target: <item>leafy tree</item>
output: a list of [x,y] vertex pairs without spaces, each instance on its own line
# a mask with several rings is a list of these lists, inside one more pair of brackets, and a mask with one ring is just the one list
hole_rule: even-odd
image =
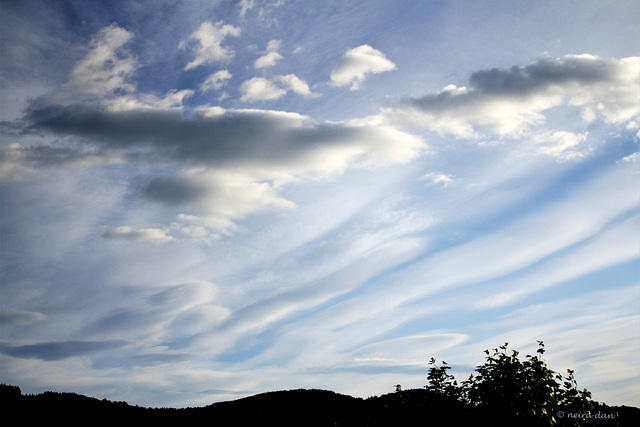
[[[537,425],[535,426],[554,425],[558,422],[556,417],[560,410],[575,413],[590,413],[594,408],[590,393],[586,389],[579,390],[572,370],[568,370],[568,376],[563,380],[562,376],[549,368],[543,358],[545,350],[543,341],[538,341],[537,355],[528,355],[521,361],[519,351],[509,351],[508,342],[492,351],[485,350],[486,360],[484,364],[476,367],[475,374],[471,374],[469,379],[458,385],[453,375],[446,372],[451,368],[444,362],[439,367],[433,357],[429,362],[428,385],[424,387],[435,395],[459,400],[475,408],[484,419],[496,415],[501,421],[496,424]],[[587,418],[572,425],[590,425],[592,421]]]
[[477,375],[471,375],[468,381],[463,384],[465,396],[468,402],[487,412],[500,412],[502,416],[516,418],[523,420],[537,420],[539,425],[554,425],[558,404],[558,399],[560,391],[555,372],[549,369],[542,359],[544,352],[544,344],[540,341],[536,356],[527,355],[524,361],[519,359],[519,351],[508,352],[508,342],[491,352],[484,350],[487,357],[484,364],[476,368]]
[[[524,360],[520,360],[518,351],[508,351],[508,342],[490,352],[485,349],[486,359],[484,364],[477,367],[475,377],[473,373],[462,385],[462,394],[466,401],[486,413],[500,414],[505,420],[516,419],[522,424],[539,425],[555,425],[558,421],[556,417],[561,407],[576,412],[588,412],[594,407],[590,399],[591,395],[587,390],[579,391],[572,370],[568,370],[569,375],[562,384],[563,377],[549,368],[543,358],[545,350],[543,341],[538,341],[539,345],[535,356],[527,355]],[[586,419],[577,425],[589,425],[591,421]]]
[[[574,375],[574,370],[567,369],[568,375],[564,379],[563,386],[559,393],[560,397],[559,404],[562,406],[575,413],[587,413],[592,412],[595,408],[594,402],[591,399],[591,393],[587,389],[579,390]],[[557,379],[562,381],[562,376],[558,374]]]
[[430,367],[427,374],[428,384],[425,388],[436,395],[457,399],[460,395],[460,389],[454,376],[446,372],[451,368],[444,360],[442,365],[438,366],[435,358],[431,358],[429,362]]

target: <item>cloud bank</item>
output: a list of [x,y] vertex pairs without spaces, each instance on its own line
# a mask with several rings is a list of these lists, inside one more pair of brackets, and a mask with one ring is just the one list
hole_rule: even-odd
[[405,98],[392,114],[397,114],[396,119],[412,124],[426,127],[441,134],[450,134],[462,138],[476,138],[488,135],[516,136],[545,121],[545,112],[555,107],[566,105],[580,109],[583,120],[590,121],[600,119],[610,123],[621,123],[637,118],[640,108],[638,101],[638,76],[640,72],[640,57],[607,60],[590,55],[568,55],[560,58],[540,60],[529,65],[479,71],[471,75],[468,86],[458,87],[451,84],[439,92],[426,95],[420,98]]
[[[265,209],[289,207],[294,205],[278,195],[285,184],[339,174],[352,167],[376,167],[409,162],[421,154],[427,147],[420,138],[387,125],[352,124],[345,122],[316,122],[308,116],[280,111],[253,109],[225,109],[220,107],[198,106],[186,117],[183,101],[194,93],[190,90],[172,91],[162,97],[134,92],[135,86],[127,81],[136,59],[127,54],[115,54],[132,35],[113,25],[100,32],[86,57],[81,60],[60,90],[32,101],[24,120],[28,132],[46,132],[73,139],[80,149],[53,150],[46,147],[9,146],[4,156],[7,171],[21,161],[25,163],[37,161],[51,165],[58,161],[79,164],[92,160],[105,162],[114,158],[122,160],[136,153],[155,163],[171,168],[171,172],[148,176],[139,193],[139,197],[176,209],[218,218],[217,223],[225,224],[221,232],[231,229],[228,222]],[[314,95],[304,81],[292,73],[266,79],[257,77],[244,82],[240,88],[243,101],[263,101],[279,98],[289,91],[307,97]],[[210,62],[228,59],[231,53],[219,45],[225,36],[238,34],[239,30],[227,25],[204,23],[192,37],[198,40],[197,58],[186,67],[191,68]],[[135,230],[126,225],[106,231],[103,237],[142,241],[169,241],[173,239],[162,230],[148,228]],[[221,70],[209,76],[201,86],[201,90],[220,89],[231,76],[227,70]],[[87,83],[85,69],[102,71]],[[72,97],[68,88],[74,88],[73,94],[82,93],[83,98]]]

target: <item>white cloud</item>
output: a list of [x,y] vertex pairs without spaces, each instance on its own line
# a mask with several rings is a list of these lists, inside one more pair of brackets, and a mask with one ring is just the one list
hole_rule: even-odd
[[437,353],[441,353],[449,348],[456,346],[465,341],[468,337],[461,334],[430,334],[428,335],[420,335],[406,336],[385,341],[381,341],[360,347],[354,355],[354,361],[357,362],[371,364],[412,364],[420,366],[424,366],[425,361],[429,359],[429,356]]
[[185,89],[180,91],[172,90],[167,93],[161,98],[150,94],[135,94],[125,95],[103,100],[103,105],[108,111],[115,112],[122,112],[136,110],[148,110],[152,109],[169,111],[170,110],[180,110],[185,99],[190,97],[194,94],[193,90]]
[[[203,22],[200,26],[189,38],[198,41],[195,50],[195,58],[185,66],[185,70],[191,69],[214,62],[227,62],[234,56],[234,52],[229,48],[221,45],[228,36],[239,37],[241,29],[218,21],[215,25],[210,22]],[[180,47],[186,47],[185,43],[181,42]]]
[[242,83],[240,90],[243,94],[240,100],[249,102],[275,100],[279,99],[289,91],[291,91],[305,97],[317,96],[317,94],[313,93],[306,82],[293,74],[275,76],[270,79],[259,77],[255,77]]
[[240,17],[244,17],[247,11],[251,9],[255,6],[255,0],[241,0],[239,4],[240,10]]
[[121,239],[144,242],[161,243],[174,240],[174,238],[166,234],[166,230],[152,228],[136,229],[126,226],[121,226],[115,228],[109,229],[104,232],[103,237],[110,239]]
[[229,71],[225,69],[226,70],[220,70],[208,76],[206,80],[201,84],[200,88],[202,92],[213,90],[219,90],[226,85],[229,79],[231,79],[232,75]]
[[223,235],[228,235],[237,230],[238,226],[233,221],[230,217],[222,215],[199,216],[186,214],[178,214],[172,226],[192,238],[206,242],[210,242],[219,238]]
[[277,52],[268,52],[268,53],[259,58],[255,62],[254,67],[258,69],[273,66],[281,59],[284,57]]
[[85,57],[76,63],[69,75],[68,82],[60,87],[57,91],[45,97],[41,97],[39,101],[43,103],[62,103],[80,101],[96,98],[100,98],[112,95],[117,91],[122,92],[132,92],[136,86],[128,80],[137,68],[137,61],[122,47],[134,36],[130,32],[115,25],[111,25],[99,31],[90,44],[89,50]]
[[294,74],[289,74],[287,75],[277,76],[273,79],[278,82],[286,89],[294,92],[300,95],[305,97],[314,96],[315,94],[311,92],[310,88],[306,82],[298,77]]
[[255,77],[242,83],[240,87],[242,94],[241,100],[250,102],[257,101],[276,100],[285,95],[287,91],[283,88],[279,87],[271,81],[267,79],[259,77]]
[[351,85],[350,90],[359,90],[362,82],[370,75],[395,70],[397,66],[386,58],[384,54],[368,45],[361,45],[361,46],[348,50],[332,70],[330,76],[332,85],[341,86]]
[[623,158],[622,161],[627,162],[635,163],[640,161],[640,152],[636,152],[632,154]]
[[281,59],[284,58],[276,51],[280,48],[281,42],[278,40],[271,40],[268,44],[266,53],[255,61],[254,67],[258,69],[273,66]]
[[573,160],[584,157],[585,153],[579,146],[587,139],[588,133],[577,134],[577,133],[562,131],[542,131],[532,135],[531,140],[534,146],[534,150],[536,153],[549,156],[561,161]]
[[421,179],[425,180],[432,184],[436,185],[440,185],[447,186],[451,184],[455,181],[455,177],[453,175],[445,174],[434,172],[429,172],[421,177]]

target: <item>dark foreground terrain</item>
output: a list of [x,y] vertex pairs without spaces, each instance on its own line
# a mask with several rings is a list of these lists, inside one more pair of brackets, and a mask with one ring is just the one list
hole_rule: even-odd
[[[35,395],[23,395],[17,386],[0,385],[0,404],[5,420],[15,419],[18,423],[34,425],[41,422],[61,421],[67,425],[89,425],[98,422],[166,422],[184,425],[237,426],[447,426],[463,425],[484,426],[522,426],[549,425],[536,420],[513,418],[504,411],[497,409],[486,411],[462,402],[435,395],[424,389],[409,390],[363,399],[322,390],[295,390],[270,392],[232,401],[216,403],[205,407],[177,409],[165,408],[146,408],[69,393],[47,392]],[[640,409],[631,407],[611,407],[597,403],[593,410],[588,414],[565,412],[556,415],[556,426],[590,425],[601,426],[640,426]]]

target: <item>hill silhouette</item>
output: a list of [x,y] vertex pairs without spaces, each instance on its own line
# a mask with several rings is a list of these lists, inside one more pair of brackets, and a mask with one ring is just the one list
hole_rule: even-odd
[[[344,427],[452,425],[496,426],[515,425],[498,410],[488,413],[454,399],[438,396],[426,389],[413,389],[362,399],[325,390],[303,389],[267,392],[236,400],[216,403],[203,407],[177,409],[173,408],[148,408],[130,405],[125,402],[94,398],[72,393],[61,393],[49,391],[37,395],[22,394],[19,387],[2,384],[0,388],[0,404],[5,420],[15,419],[19,422],[32,424],[57,420],[63,421],[67,425],[85,425],[99,421],[105,423],[120,422],[206,423],[210,425],[261,426],[259,425],[326,427],[340,426]],[[590,420],[566,418],[557,422],[559,426],[595,425],[600,426],[640,426],[640,409],[626,406],[611,407],[603,404],[597,404]],[[529,422],[521,425],[550,425],[541,423]],[[597,414],[614,416],[596,418]]]
[[540,340],[536,356],[527,355],[522,361],[517,351],[507,351],[507,343],[492,351],[486,350],[486,362],[476,368],[476,373],[460,384],[447,372],[450,368],[444,361],[439,366],[434,358],[430,360],[427,376],[428,384],[422,389],[403,390],[397,383],[395,392],[363,399],[325,390],[305,389],[267,392],[231,401],[216,403],[202,407],[177,409],[173,408],[147,408],[70,393],[47,392],[34,395],[24,395],[18,386],[0,384],[0,403],[5,420],[14,419],[31,424],[61,420],[67,425],[84,425],[96,422],[151,422],[249,426],[272,425],[278,426],[343,427],[452,425],[505,427],[572,426],[640,426],[640,408],[624,406],[611,406],[591,400],[591,392],[578,389],[572,370],[564,377],[548,368],[542,357],[545,351]]

